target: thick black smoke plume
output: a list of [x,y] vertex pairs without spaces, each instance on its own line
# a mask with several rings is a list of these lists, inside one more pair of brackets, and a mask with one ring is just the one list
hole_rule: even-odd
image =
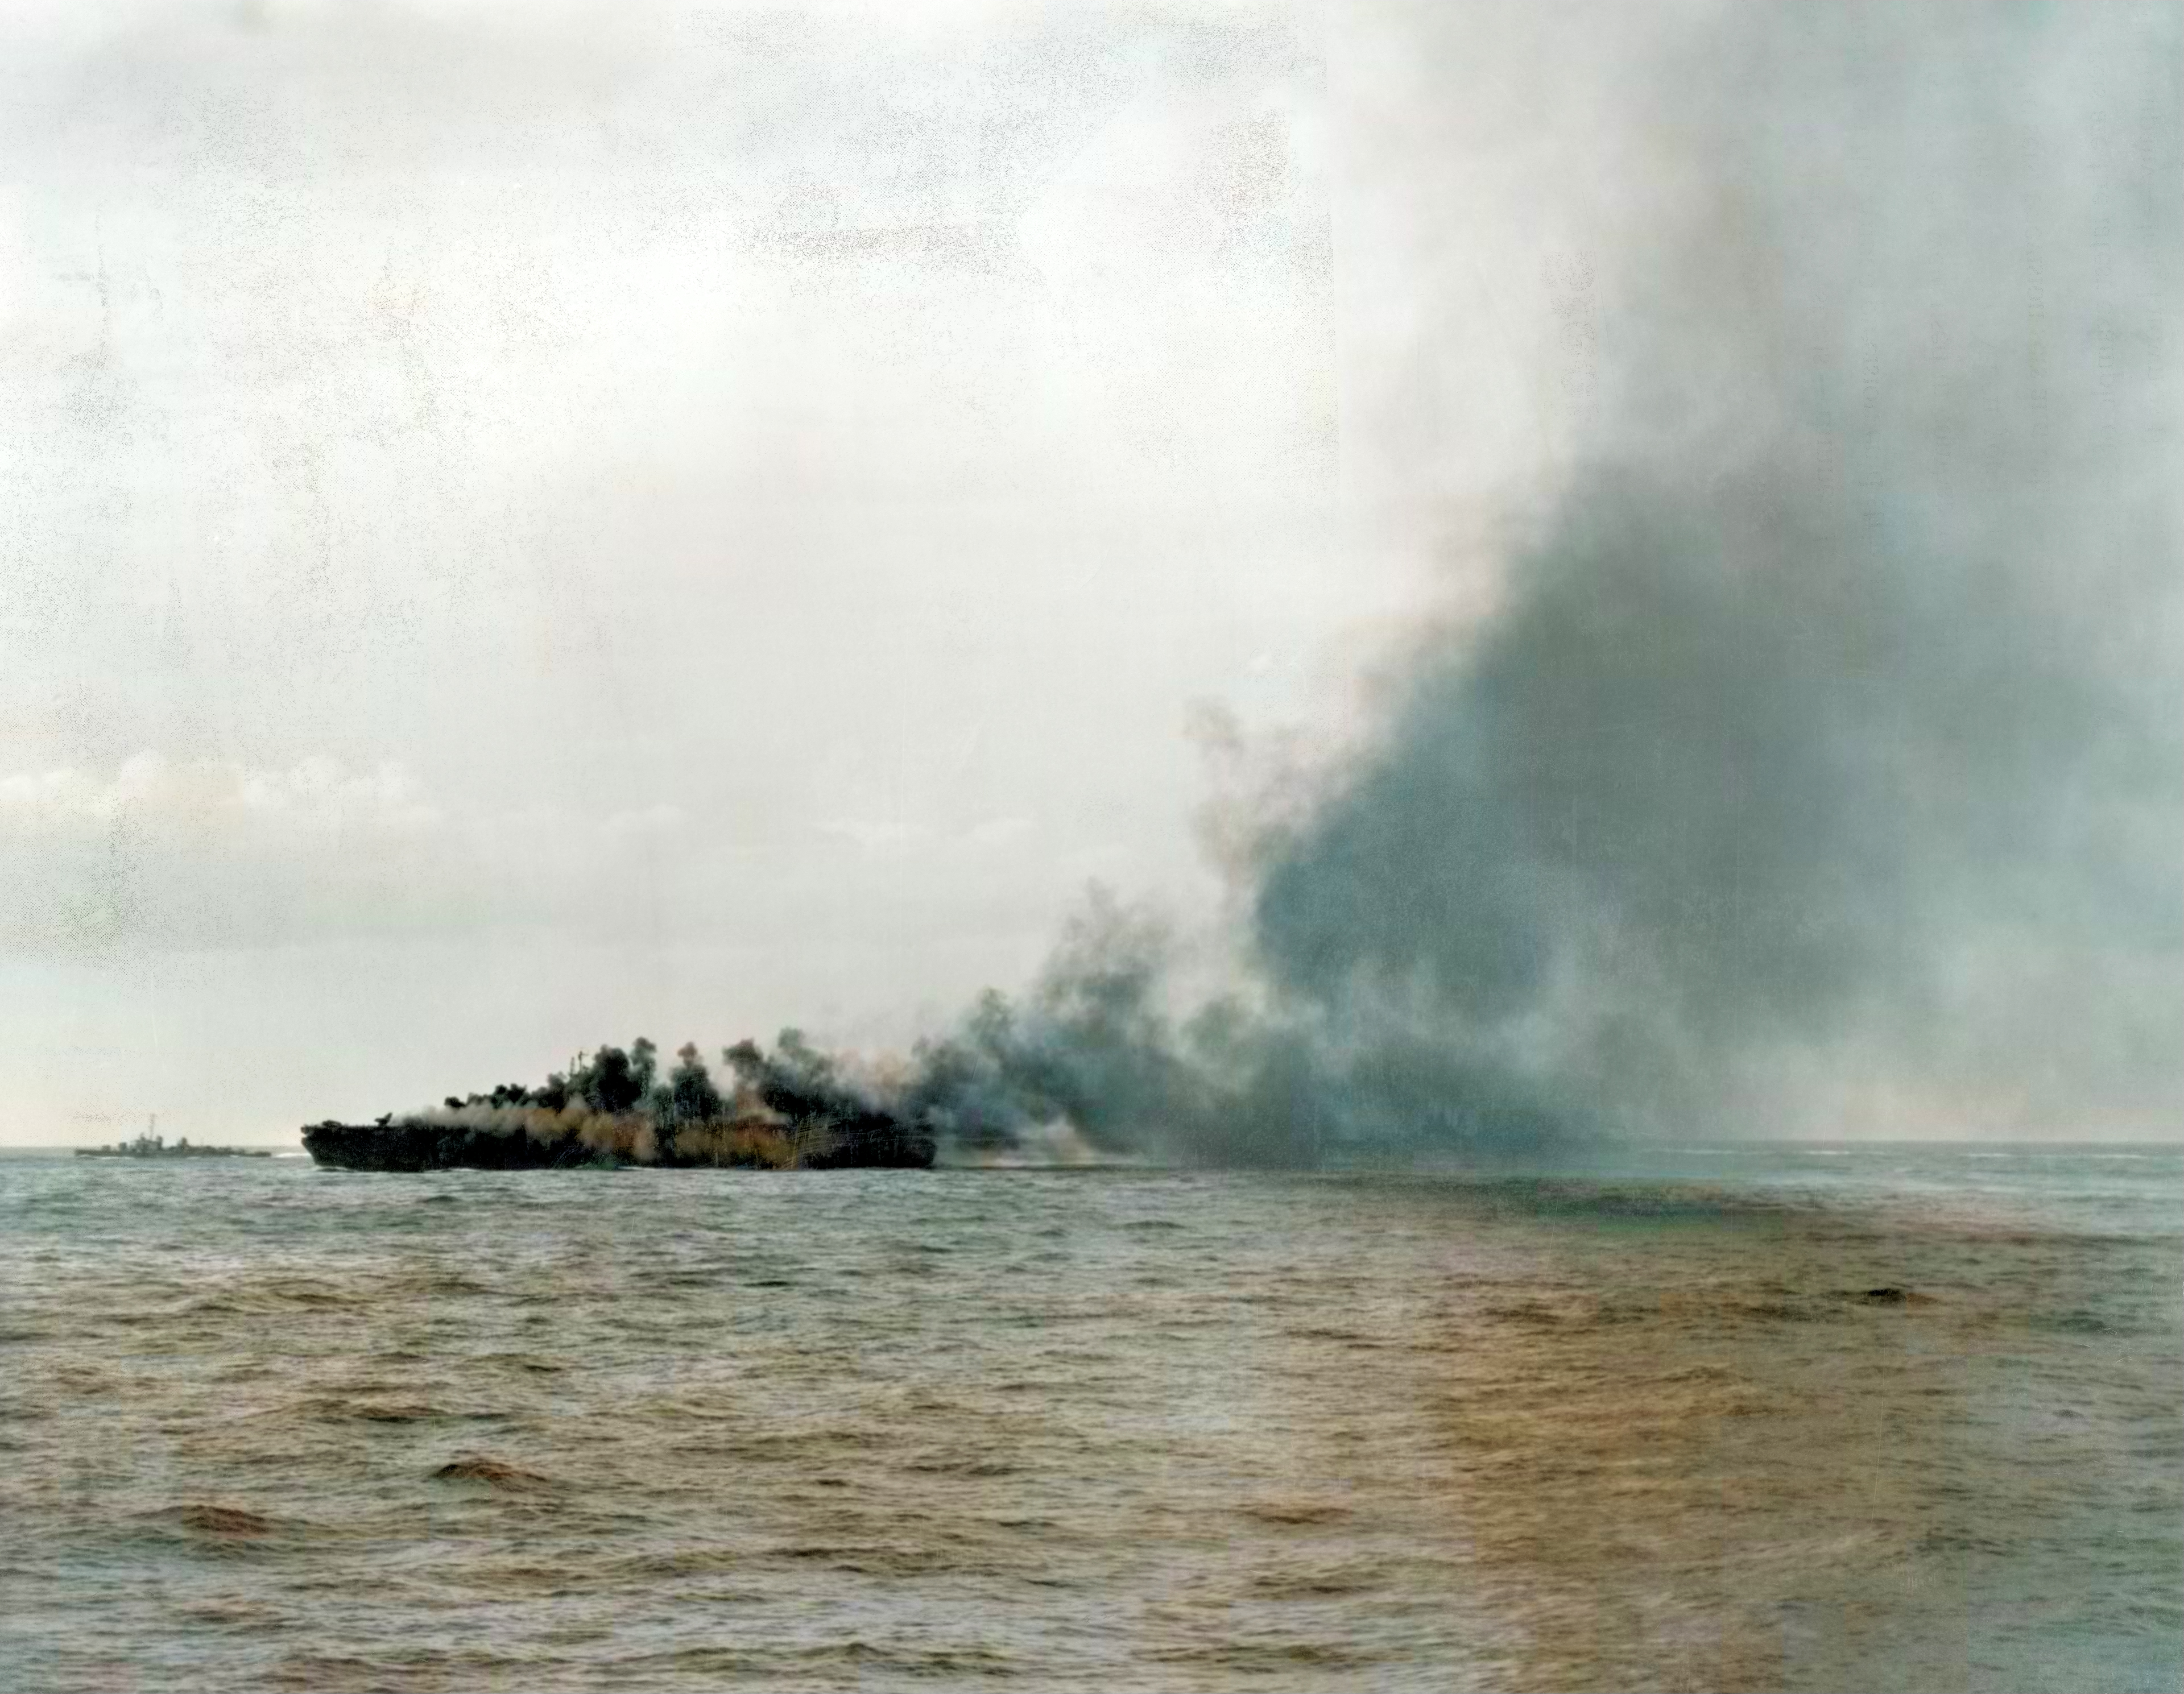
[[[2170,1126],[2184,1083],[2184,521],[2179,521],[2177,303],[2184,298],[2184,41],[2173,6],[1800,3],[1602,8],[1555,39],[1587,63],[1531,66],[1620,102],[1618,178],[1644,207],[1597,241],[1599,369],[1573,465],[1506,531],[1494,611],[1419,637],[1365,746],[1245,826],[1229,992],[1184,1004],[1167,931],[1143,914],[1097,898],[1019,1000],[990,995],[900,1073],[865,1077],[787,1036],[773,1055],[731,1050],[741,1095],[775,1120],[895,1124],[975,1156],[1062,1129],[1096,1151],[1251,1163],[1425,1153],[1539,1157],[1602,1133],[2083,1133]],[[577,1114],[652,1156],[727,1113],[688,1063],[661,1084],[649,1049],[599,1057],[533,1099],[455,1109]],[[1484,4],[1419,8],[1414,53],[1428,64],[1468,66],[1541,14]],[[1411,125],[1386,148],[1433,181],[1431,126]],[[1472,235],[1452,215],[1418,249],[1462,253]],[[1429,312],[1416,363],[1436,368]]]
[[1658,220],[1615,262],[1602,329],[1602,394],[1578,466],[1540,517],[1512,527],[1498,611],[1418,644],[1368,749],[1324,777],[1314,805],[1257,830],[1234,996],[1178,1013],[1157,925],[1097,902],[1019,1004],[990,996],[922,1060],[900,1104],[974,1149],[1064,1122],[1099,1148],[1268,1162],[1385,1150],[1537,1150],[1598,1131],[2049,1130],[2166,1121],[2183,1082],[2184,688],[2180,688],[2177,302],[2184,298],[2179,34],[2170,7],[1738,7],[1693,38],[1630,47],[1632,171],[1658,191]]

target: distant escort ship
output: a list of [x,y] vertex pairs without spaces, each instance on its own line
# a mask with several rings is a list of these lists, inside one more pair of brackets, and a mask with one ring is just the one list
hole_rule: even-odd
[[156,1131],[156,1114],[145,1133],[129,1142],[75,1149],[75,1156],[97,1158],[179,1159],[214,1157],[271,1158],[271,1149],[241,1148],[192,1144],[186,1135],[170,1146]]
[[681,1048],[673,1070],[661,1079],[655,1045],[641,1038],[627,1050],[605,1045],[537,1087],[505,1084],[486,1094],[448,1097],[443,1107],[358,1125],[327,1120],[303,1128],[304,1146],[316,1163],[341,1169],[404,1173],[460,1167],[503,1170],[637,1166],[760,1169],[929,1168],[935,1161],[935,1136],[926,1124],[889,1108],[791,1031],[785,1031],[771,1056],[747,1040],[722,1053],[737,1081],[727,1095],[713,1081],[694,1045]]

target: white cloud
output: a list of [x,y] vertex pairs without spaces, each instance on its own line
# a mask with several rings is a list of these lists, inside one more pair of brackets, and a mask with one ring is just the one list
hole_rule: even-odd
[[0,838],[14,872],[0,892],[0,935],[16,951],[98,954],[125,947],[253,945],[309,933],[421,921],[443,911],[462,852],[448,839],[447,820],[398,763],[359,772],[324,756],[267,771],[227,761],[176,760],[142,750],[107,772],[70,767],[0,775]]
[[443,816],[423,796],[411,774],[395,761],[369,772],[352,772],[333,758],[311,757],[282,770],[259,770],[226,761],[176,761],[149,749],[125,759],[110,777],[73,767],[0,774],[0,828],[17,837],[98,836],[120,828],[160,838],[237,841],[278,831],[414,836],[437,827]]

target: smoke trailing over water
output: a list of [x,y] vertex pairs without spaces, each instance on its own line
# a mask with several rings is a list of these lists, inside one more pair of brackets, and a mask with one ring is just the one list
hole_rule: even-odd
[[1509,520],[1496,610],[1418,641],[1365,749],[1322,775],[1310,800],[1253,828],[1233,994],[1179,1008],[1163,930],[1109,900],[1095,900],[1020,1001],[989,995],[949,1038],[928,1045],[900,1103],[976,1149],[1063,1121],[1098,1147],[1224,1160],[1306,1161],[1346,1151],[1540,1151],[1597,1131],[1856,1129],[2067,1128],[2159,1121],[2178,1096],[2183,820],[2175,301],[2181,297],[2179,35],[2170,8],[1741,8],[1697,36],[1630,48],[1631,171],[1658,214],[1610,258],[1600,391],[1574,465],[1543,510]]
[[[904,1066],[861,1070],[786,1036],[772,1056],[730,1054],[744,1093],[787,1120],[889,1119],[971,1156],[1023,1150],[1057,1130],[1095,1151],[1237,1163],[1383,1156],[1540,1158],[1602,1134],[2138,1130],[2168,1124],[2184,1081],[2184,630],[2177,493],[2184,45],[2173,7],[1604,7],[1559,46],[1594,55],[1576,86],[1613,90],[1625,209],[1593,233],[1598,365],[1568,452],[1508,503],[1485,616],[1448,614],[1400,654],[1364,743],[1230,822],[1238,871],[1233,933],[1210,943],[1099,895],[1020,996],[990,994]],[[1421,9],[1422,62],[1457,67],[1536,8]],[[559,1102],[638,1137],[680,1133],[671,1086],[646,1079],[647,1106]],[[1413,127],[1386,142],[1424,181],[1465,160]],[[1462,254],[1471,236],[1453,209],[1418,248]],[[1476,603],[1476,560],[1451,559],[1451,605]],[[1434,312],[1426,310],[1416,365],[1440,369]],[[1212,954],[1228,986],[1191,993]]]

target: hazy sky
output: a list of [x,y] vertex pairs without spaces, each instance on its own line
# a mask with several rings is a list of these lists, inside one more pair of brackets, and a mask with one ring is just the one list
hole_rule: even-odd
[[1498,536],[1560,488],[1598,405],[1613,277],[1660,205],[1686,192],[1650,148],[1660,56],[1702,39],[1726,5],[733,4],[76,0],[8,8],[0,38],[0,1142],[101,1140],[156,1111],[170,1132],[254,1139],[527,1078],[606,1038],[720,1043],[793,1023],[853,1044],[900,1042],[988,984],[1022,980],[1089,879],[1204,912],[1224,898],[1202,838],[1224,745],[1337,744],[1370,721],[1387,660],[1424,618],[1460,624],[1495,604]]
[[1401,601],[1408,527],[1343,498],[1341,326],[1323,42],[1285,8],[402,5],[280,1],[11,8],[0,30],[0,838],[6,1139],[97,1138],[155,1109],[178,1131],[258,1133],[526,1076],[604,1038],[727,1040],[796,1021],[850,1037],[898,1038],[985,982],[1021,977],[1084,881],[1195,886],[1194,701],[1283,713],[1342,667],[1345,633]]

